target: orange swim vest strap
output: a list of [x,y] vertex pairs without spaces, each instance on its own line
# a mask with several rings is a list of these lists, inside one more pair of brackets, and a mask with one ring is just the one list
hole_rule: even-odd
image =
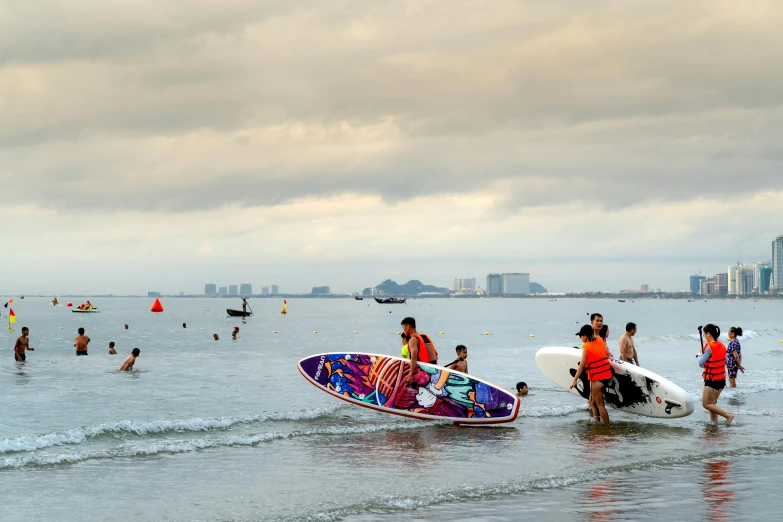
[[711,351],[711,355],[709,360],[705,362],[702,376],[705,381],[716,381],[725,379],[726,351],[725,345],[718,341],[707,343]]
[[585,343],[584,347],[587,353],[587,358],[585,367],[589,381],[599,381],[611,378],[613,375],[612,369],[608,359],[606,345],[601,338],[591,342]]
[[417,359],[419,362],[430,363],[437,362],[437,352],[429,336],[420,334],[413,334],[419,340],[418,355]]

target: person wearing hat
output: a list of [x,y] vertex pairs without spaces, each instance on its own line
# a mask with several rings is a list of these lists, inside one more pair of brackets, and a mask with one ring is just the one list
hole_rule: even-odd
[[577,334],[581,339],[583,343],[581,359],[573,381],[569,388],[573,388],[577,383],[582,373],[586,370],[591,392],[591,405],[595,417],[599,417],[606,424],[610,424],[608,413],[605,407],[603,393],[613,376],[613,372],[609,362],[606,344],[596,336],[592,325],[584,325]]
[[232,339],[236,340],[237,339],[237,335],[239,331],[239,327],[237,326],[235,326],[233,331],[232,334]]

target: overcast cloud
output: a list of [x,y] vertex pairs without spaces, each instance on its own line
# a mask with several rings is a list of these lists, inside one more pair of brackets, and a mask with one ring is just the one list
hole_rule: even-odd
[[279,284],[284,291],[303,291],[324,283],[340,291],[355,291],[391,276],[448,286],[452,277],[484,277],[488,271],[525,271],[553,291],[627,288],[645,283],[673,290],[685,287],[689,273],[724,271],[742,249],[744,261],[769,260],[771,240],[782,231],[783,149],[783,6],[774,1],[738,2],[418,0],[394,1],[68,1],[4,2],[0,9],[0,244],[6,254],[0,276],[0,292],[201,292],[205,282]]

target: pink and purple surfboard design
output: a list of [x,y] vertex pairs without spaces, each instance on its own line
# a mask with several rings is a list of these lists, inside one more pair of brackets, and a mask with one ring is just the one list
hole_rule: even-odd
[[387,413],[428,420],[449,420],[462,424],[494,424],[511,422],[516,419],[519,408],[519,400],[517,396],[499,387],[470,375],[429,364],[419,364],[412,385],[405,384],[410,367],[409,361],[403,358],[377,354],[346,353],[326,353],[310,356],[299,361],[298,368],[301,374],[316,387],[336,397],[356,405]]

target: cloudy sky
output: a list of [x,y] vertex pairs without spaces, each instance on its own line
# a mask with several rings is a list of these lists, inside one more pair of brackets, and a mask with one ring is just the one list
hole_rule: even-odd
[[477,277],[482,285],[487,272],[523,271],[552,291],[636,288],[643,283],[674,290],[686,287],[690,273],[723,271],[741,255],[743,261],[770,260],[771,242],[783,229],[783,6],[777,1],[733,1],[399,0],[392,1],[246,0],[7,0],[0,9],[0,293],[203,292],[203,283],[279,285],[282,292],[308,291],[314,285],[330,285],[334,291],[355,292],[389,278],[450,286],[452,277]]

